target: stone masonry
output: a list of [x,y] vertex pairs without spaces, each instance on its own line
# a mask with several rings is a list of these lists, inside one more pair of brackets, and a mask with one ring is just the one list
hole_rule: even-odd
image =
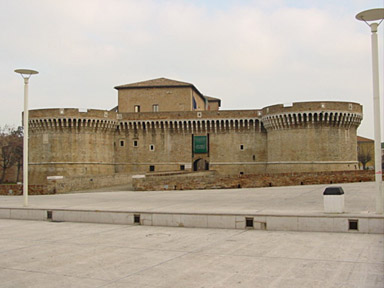
[[[46,184],[48,176],[79,177],[93,177],[120,174],[140,174],[173,171],[188,172],[206,170],[212,170],[219,175],[236,175],[240,176],[252,174],[298,172],[345,171],[358,169],[356,146],[356,131],[362,119],[362,105],[350,102],[329,102],[325,101],[294,103],[290,106],[276,105],[254,110],[235,110],[219,111],[220,99],[204,96],[192,84],[161,78],[132,84],[117,86],[119,102],[117,107],[111,110],[43,109],[30,111],[30,184]],[[203,140],[203,150],[197,150],[196,145],[198,138]]]

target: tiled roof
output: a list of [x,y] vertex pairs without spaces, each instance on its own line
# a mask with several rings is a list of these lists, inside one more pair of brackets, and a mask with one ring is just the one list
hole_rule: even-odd
[[165,78],[159,78],[155,79],[144,81],[128,84],[117,86],[116,85],[115,89],[134,88],[155,87],[185,87],[187,86],[194,87],[194,85],[190,83],[173,80]]
[[359,136],[357,136],[357,141],[360,142],[374,142],[374,140],[367,138]]
[[218,102],[218,105],[220,108],[221,104],[221,99],[209,96],[205,96],[204,94],[204,98],[209,102]]
[[213,97],[209,96],[206,96],[204,95],[205,98],[209,101],[222,101],[218,98]]

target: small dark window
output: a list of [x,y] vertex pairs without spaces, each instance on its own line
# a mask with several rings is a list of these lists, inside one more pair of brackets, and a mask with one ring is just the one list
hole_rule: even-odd
[[134,108],[134,112],[138,113],[139,111],[140,113],[140,106],[139,105],[135,105]]
[[47,218],[48,220],[52,220],[52,211],[47,211]]
[[138,141],[136,140],[133,141],[133,146],[136,147],[138,147]]
[[185,170],[185,165],[180,165],[180,170]]
[[356,219],[351,219],[347,220],[349,221],[349,230],[358,230],[358,220]]
[[124,147],[124,143],[125,145],[124,140],[120,140],[120,146],[123,147]]
[[140,214],[134,214],[134,224],[140,224]]
[[240,146],[240,150],[244,150],[244,145],[242,143]]
[[243,173],[241,170],[240,175],[244,175],[244,171]]
[[253,228],[254,226],[254,218],[248,217],[245,218],[246,222],[245,220],[246,224],[246,228]]
[[155,166],[154,165],[150,165],[149,169],[151,172],[155,171]]
[[255,155],[253,155],[253,161],[257,160],[256,159]]
[[152,143],[149,147],[150,152],[151,151],[154,151],[155,149],[155,147]]

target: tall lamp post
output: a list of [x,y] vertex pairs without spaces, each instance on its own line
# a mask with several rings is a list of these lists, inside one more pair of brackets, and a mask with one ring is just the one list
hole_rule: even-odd
[[[372,9],[361,12],[356,15],[356,19],[365,22],[371,29],[372,61],[373,83],[373,97],[374,115],[375,159],[375,179],[377,187],[376,190],[376,213],[383,214],[384,206],[384,202],[382,180],[382,173],[381,146],[380,112],[379,85],[379,71],[378,64],[379,66],[378,55],[378,42],[377,31],[378,27],[384,19],[384,8],[379,8],[377,9]],[[380,21],[379,23],[371,21]]]
[[37,71],[28,69],[17,69],[13,72],[19,73],[23,77],[24,81],[24,111],[23,124],[24,128],[23,133],[24,131],[23,142],[23,192],[24,206],[28,206],[28,121],[29,117],[28,108],[28,88],[29,78],[33,75],[38,73]]

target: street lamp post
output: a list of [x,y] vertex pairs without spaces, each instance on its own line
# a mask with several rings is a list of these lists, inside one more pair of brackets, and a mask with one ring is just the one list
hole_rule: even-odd
[[28,108],[28,87],[29,79],[31,75],[38,74],[38,72],[34,70],[26,69],[16,69],[15,72],[20,74],[24,80],[24,111],[23,124],[24,128],[23,133],[24,133],[23,140],[23,192],[24,206],[28,206],[28,121],[29,117]]
[[[375,181],[377,186],[376,191],[376,213],[383,214],[384,206],[383,190],[382,181],[382,170],[381,147],[380,111],[379,86],[379,71],[378,64],[379,66],[378,55],[378,48],[377,29],[379,25],[380,25],[384,18],[384,8],[378,8],[364,11],[357,14],[356,17],[357,20],[364,21],[371,29],[372,61],[373,85],[373,97],[374,115],[375,159]],[[378,23],[369,23],[370,21],[381,21]]]

